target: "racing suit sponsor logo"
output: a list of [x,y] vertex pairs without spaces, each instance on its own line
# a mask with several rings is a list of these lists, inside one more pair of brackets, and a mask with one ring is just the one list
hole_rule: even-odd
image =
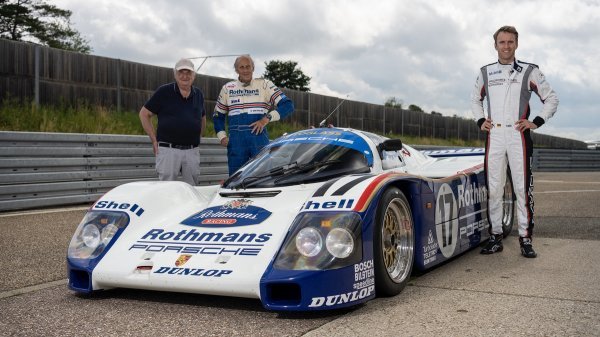
[[152,229],[129,247],[129,251],[142,251],[155,253],[158,252],[184,254],[228,255],[234,255],[255,256],[259,254],[267,241],[269,241],[272,235],[271,233],[235,233],[199,232],[194,229],[188,230],[182,230],[178,232],[168,232],[161,229]]
[[113,201],[103,200],[98,202],[91,208],[96,209],[109,209],[122,210],[126,210],[138,216],[139,217],[144,213],[144,209],[137,205],[138,204],[122,203],[115,202]]
[[159,268],[152,273],[156,274],[177,275],[187,276],[214,277],[220,277],[230,274],[234,271],[230,270],[207,269],[195,268],[182,268],[168,267],[164,266]]
[[193,256],[189,254],[184,254],[179,256],[175,263],[176,266],[179,267],[183,265],[189,261],[189,259]]
[[258,89],[249,90],[247,89],[230,89],[228,92],[230,97],[241,96],[245,96],[258,95],[260,94],[260,90]]
[[489,81],[488,84],[489,87],[493,86],[497,86],[502,85],[505,83],[505,79],[494,79]]
[[243,199],[230,201],[223,205],[207,208],[181,222],[184,225],[198,227],[229,227],[253,225],[261,223],[269,217],[272,213],[262,208],[250,205],[251,200]]

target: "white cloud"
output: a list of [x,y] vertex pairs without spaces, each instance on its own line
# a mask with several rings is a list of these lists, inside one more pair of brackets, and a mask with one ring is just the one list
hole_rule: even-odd
[[[55,0],[50,2],[61,8],[72,10],[74,27],[88,38],[97,55],[169,67],[180,57],[250,53],[256,59],[256,75],[264,73],[264,62],[276,59],[297,61],[304,72],[311,77],[311,90],[316,93],[380,104],[392,96],[403,101],[405,106],[415,104],[427,111],[436,111],[448,115],[469,116],[469,97],[478,68],[497,59],[491,34],[501,25],[515,25],[520,32],[517,58],[538,64],[558,94],[561,102],[558,113],[537,132],[577,139],[600,138],[600,112],[595,98],[600,88],[600,66],[597,61],[600,50],[600,2],[591,0],[504,0],[500,1],[460,0],[443,2],[436,0],[354,0],[255,1],[187,0],[176,1],[150,0],[142,2]],[[199,72],[214,76],[233,77],[232,58],[209,58]],[[532,97],[532,112],[539,111],[539,103]]]

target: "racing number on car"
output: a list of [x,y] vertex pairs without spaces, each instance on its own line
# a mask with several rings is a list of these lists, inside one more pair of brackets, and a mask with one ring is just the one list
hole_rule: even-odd
[[435,221],[437,238],[438,244],[443,255],[448,258],[453,255],[458,239],[458,229],[457,206],[456,198],[451,188],[448,184],[442,184],[436,197]]

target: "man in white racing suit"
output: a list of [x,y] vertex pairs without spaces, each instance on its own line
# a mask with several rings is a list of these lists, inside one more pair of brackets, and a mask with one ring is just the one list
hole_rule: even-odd
[[[533,146],[530,131],[541,126],[558,111],[558,97],[536,65],[515,60],[515,52],[518,46],[518,33],[513,26],[503,26],[494,33],[494,46],[498,54],[498,62],[482,67],[471,96],[473,115],[481,130],[488,133],[486,141],[485,164],[486,182],[488,190],[488,221],[490,225],[490,238],[486,246],[481,250],[481,254],[492,254],[503,250],[502,240],[503,196],[508,164],[517,201],[516,206],[520,247],[523,256],[533,258],[537,256],[532,245],[532,237],[534,224],[533,179],[531,168]],[[530,110],[529,103],[531,92],[536,92],[543,104],[542,110],[533,120],[529,121]],[[483,102],[487,97],[487,109],[484,109]]]

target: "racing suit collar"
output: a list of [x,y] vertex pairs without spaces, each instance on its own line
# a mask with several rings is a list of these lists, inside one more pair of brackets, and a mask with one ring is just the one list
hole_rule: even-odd
[[253,83],[255,79],[253,78],[249,81],[251,82],[244,82],[240,81],[239,76],[237,80],[237,81],[240,86],[244,87],[251,86]]
[[[523,68],[520,64],[519,66],[519,61],[515,59],[512,64],[512,66],[513,70],[519,73],[523,70]],[[500,62],[500,60],[498,60],[498,65],[499,67],[507,65]]]

